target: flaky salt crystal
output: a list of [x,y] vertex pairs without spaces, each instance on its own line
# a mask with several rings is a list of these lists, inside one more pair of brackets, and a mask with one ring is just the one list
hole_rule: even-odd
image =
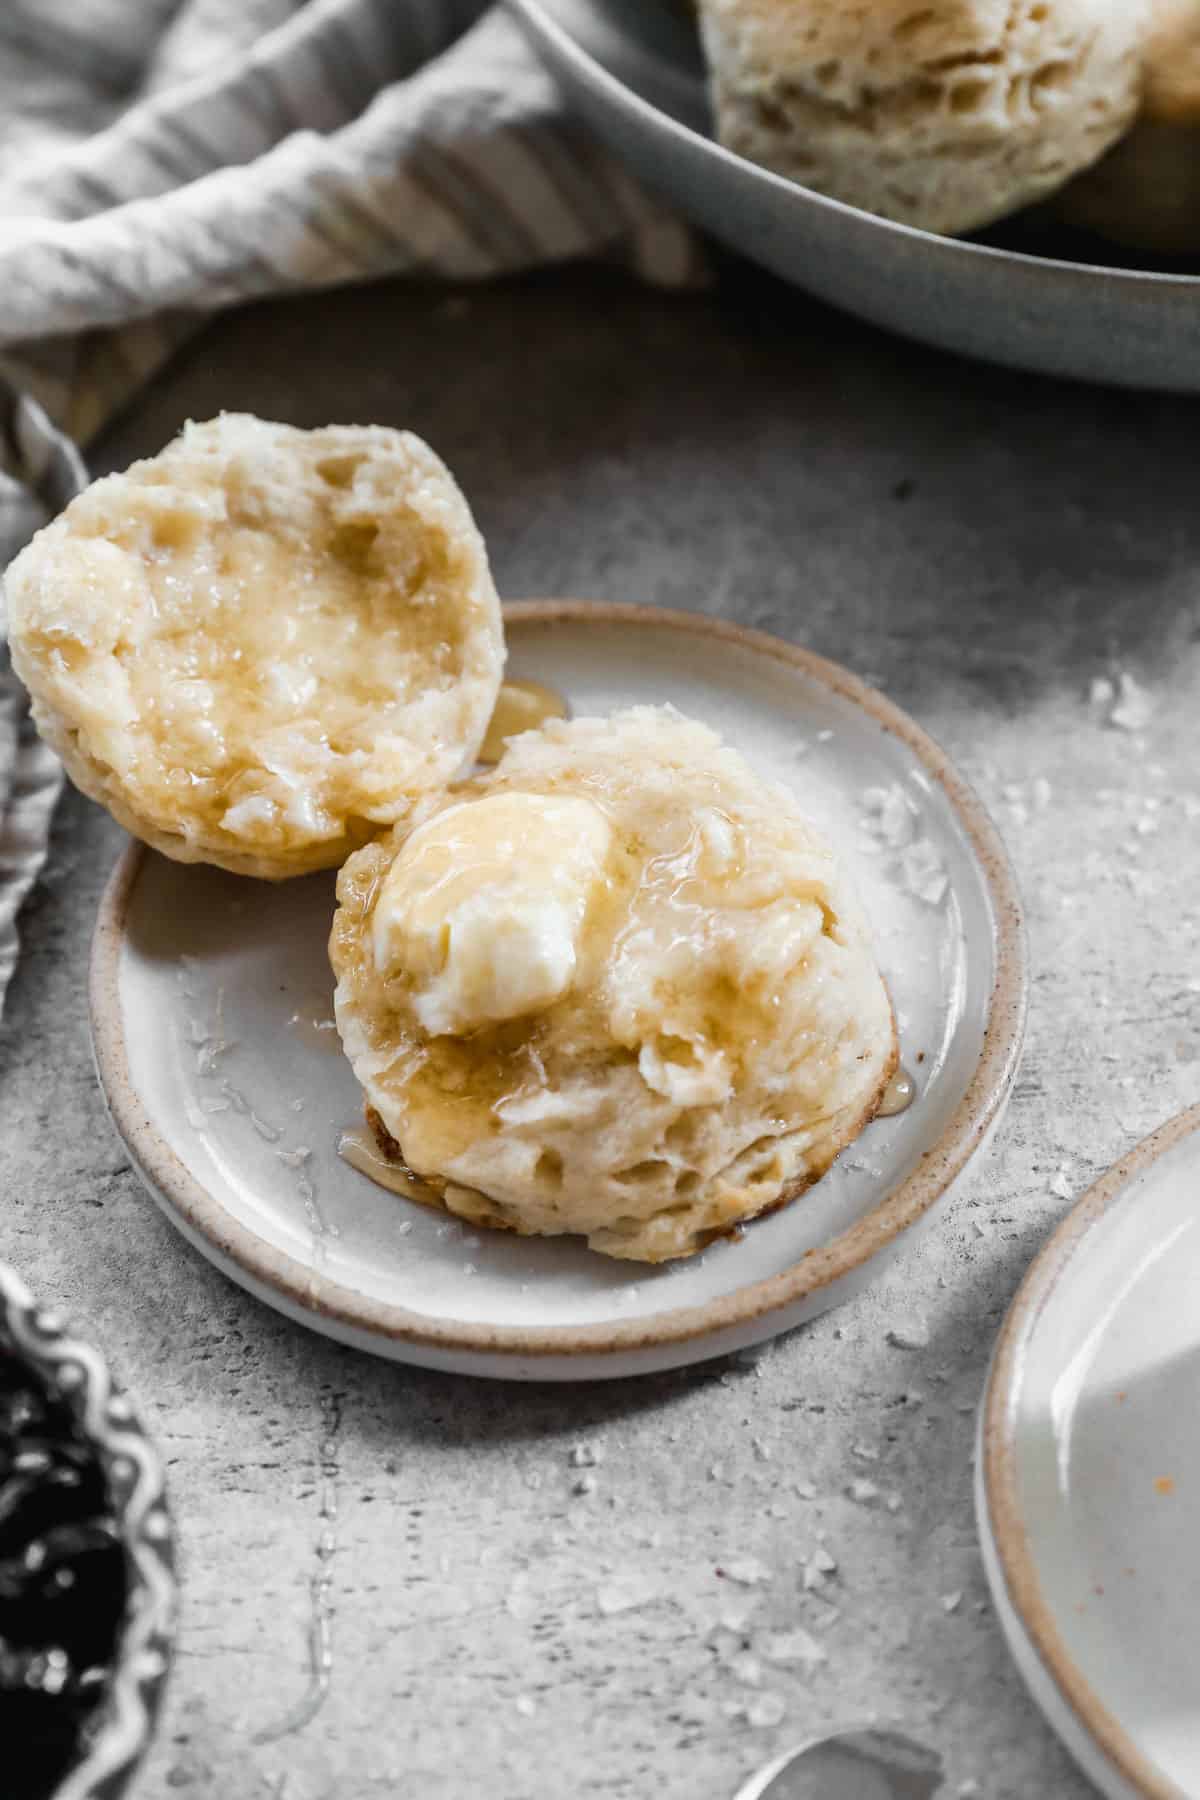
[[771,1728],[781,1723],[786,1714],[787,1709],[785,1699],[777,1693],[766,1692],[755,1696],[746,1706],[745,1715],[749,1724],[757,1728]]
[[519,1621],[527,1620],[533,1617],[538,1610],[537,1603],[527,1588],[527,1577],[523,1574],[518,1574],[514,1579],[505,1600],[505,1608],[510,1616]]
[[759,1652],[769,1662],[780,1665],[801,1664],[808,1668],[825,1663],[828,1659],[826,1650],[804,1630],[798,1628],[791,1631],[766,1633],[756,1638],[755,1643]]
[[757,1658],[749,1652],[740,1652],[729,1659],[726,1665],[733,1678],[744,1685],[757,1687],[761,1684],[762,1676],[761,1666]]
[[760,1596],[753,1594],[741,1596],[734,1602],[726,1601],[718,1610],[718,1627],[734,1635],[735,1645],[740,1643],[752,1616],[760,1601]]
[[659,1588],[657,1583],[649,1577],[632,1574],[618,1578],[596,1590],[596,1602],[599,1612],[605,1616],[611,1616],[648,1605],[659,1597]]
[[921,839],[907,846],[901,851],[897,860],[901,879],[907,891],[927,904],[936,905],[942,900],[948,888],[948,878],[937,851],[927,840]]
[[910,799],[898,785],[887,787],[871,787],[864,790],[862,797],[863,827],[870,835],[889,847],[897,849],[912,841],[917,829],[915,809]]
[[930,1341],[928,1329],[923,1322],[914,1318],[889,1329],[886,1335],[887,1340],[892,1346],[904,1350],[919,1350],[928,1347]]
[[1116,678],[1116,697],[1108,716],[1108,723],[1116,728],[1131,732],[1141,732],[1153,717],[1158,705],[1154,698],[1128,671],[1121,671]]
[[752,1557],[744,1557],[723,1565],[724,1577],[741,1585],[758,1585],[768,1583],[772,1578],[772,1570],[759,1559]]

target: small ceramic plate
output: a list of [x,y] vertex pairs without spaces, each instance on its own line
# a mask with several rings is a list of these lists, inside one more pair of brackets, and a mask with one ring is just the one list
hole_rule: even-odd
[[712,138],[705,75],[695,28],[683,0],[509,0],[584,119],[615,154],[675,209],[736,250],[818,297],[895,331],[969,355],[1058,375],[1186,391],[1200,390],[1200,276],[1183,264],[1179,272],[1112,265],[1122,260],[1103,243],[1025,218],[1007,222],[985,241],[942,237],[890,221],[816,193],[728,151]]
[[334,902],[333,875],[269,885],[169,862],[134,845],[121,860],[103,903],[93,950],[91,1001],[96,1063],[114,1120],[148,1186],[186,1237],[249,1290],[303,1322],[365,1349],[438,1367],[535,1379],[619,1375],[702,1359],[766,1338],[848,1295],[950,1187],[991,1132],[1012,1081],[1023,1025],[1026,974],[1019,906],[1003,850],[979,803],[913,722],[845,671],[782,642],[697,616],[615,606],[551,603],[507,608],[510,673],[549,683],[582,715],[640,702],[669,703],[716,726],[765,775],[787,783],[848,860],[872,919],[918,1098],[905,1114],[873,1123],[833,1170],[800,1201],[686,1262],[654,1269],[604,1258],[574,1240],[524,1239],[472,1229],[383,1190],[337,1157],[339,1131],[361,1121],[362,1100],[333,1028],[326,944]]
[[1197,1505],[1200,1482],[1200,1106],[1164,1126],[1106,1174],[1074,1209],[1035,1261],[1013,1303],[998,1344],[984,1399],[977,1473],[977,1506],[985,1563],[1009,1645],[1035,1698],[1091,1780],[1107,1797],[1179,1800],[1200,1794],[1200,1657],[1196,1650],[1200,1563]]

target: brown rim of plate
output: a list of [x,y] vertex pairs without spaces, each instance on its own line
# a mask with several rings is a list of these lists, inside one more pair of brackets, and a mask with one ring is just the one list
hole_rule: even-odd
[[293,1307],[374,1336],[436,1350],[534,1357],[634,1352],[706,1336],[794,1306],[852,1273],[921,1218],[954,1180],[989,1133],[1015,1075],[1024,1030],[1027,972],[1023,918],[1017,887],[1002,843],[981,802],[951,766],[945,754],[906,714],[841,666],[768,634],[702,615],[631,604],[552,600],[506,604],[503,615],[508,626],[594,623],[686,632],[736,645],[799,670],[824,688],[854,703],[912,751],[946,796],[979,861],[995,917],[996,973],[979,1060],[969,1086],[940,1139],[908,1177],[864,1218],[832,1241],[803,1255],[794,1266],[706,1305],[672,1309],[649,1320],[538,1328],[478,1326],[426,1317],[359,1295],[272,1247],[224,1211],[175,1155],[147,1117],[129,1076],[118,993],[119,964],[128,907],[146,851],[134,841],[121,856],[102,897],[93,940],[89,982],[90,1017],[97,1070],[115,1123],[145,1178],[187,1225],[252,1281],[277,1292]]
[[1015,1442],[1016,1399],[1028,1344],[1041,1314],[1095,1225],[1120,1201],[1128,1183],[1169,1150],[1200,1129],[1199,1104],[1170,1119],[1112,1166],[1074,1205],[1030,1265],[1010,1307],[995,1348],[985,1390],[982,1414],[982,1485],[987,1521],[1009,1601],[1043,1668],[1072,1714],[1116,1769],[1147,1800],[1187,1800],[1186,1794],[1145,1757],[1127,1732],[1103,1704],[1069,1653],[1042,1589],[1018,1497]]

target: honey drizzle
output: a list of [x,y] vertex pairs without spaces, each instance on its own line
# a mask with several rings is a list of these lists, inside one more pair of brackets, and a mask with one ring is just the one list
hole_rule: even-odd
[[888,1084],[878,1107],[876,1117],[892,1117],[904,1112],[911,1105],[916,1094],[916,1085],[912,1076],[902,1066],[896,1070]]
[[535,729],[548,719],[568,717],[568,708],[565,698],[554,689],[534,680],[514,679],[502,683],[493,714],[478,753],[478,762],[492,765],[500,760],[508,739],[522,732]]
[[359,1126],[340,1132],[337,1145],[338,1155],[353,1168],[380,1186],[402,1197],[427,1205],[434,1203],[434,1197],[427,1185],[400,1166],[388,1160],[382,1153],[368,1127]]

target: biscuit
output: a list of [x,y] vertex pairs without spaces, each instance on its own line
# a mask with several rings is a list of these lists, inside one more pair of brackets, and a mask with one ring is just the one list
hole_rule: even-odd
[[701,34],[709,67],[718,138],[727,148],[823,194],[911,226],[951,235],[983,226],[1051,192],[1098,158],[1125,130],[1137,109],[1144,0],[873,0],[700,0]]
[[893,1016],[860,909],[833,855],[784,791],[765,783],[709,729],[668,709],[639,707],[602,719],[555,721],[512,740],[498,767],[421,808],[419,818],[357,852],[341,871],[331,944],[337,1024],[381,1142],[454,1215],[528,1235],[582,1234],[596,1251],[650,1263],[684,1256],[803,1192],[873,1115],[897,1061]]
[[1153,18],[1144,46],[1144,84],[1141,109],[1131,130],[1097,165],[1068,185],[1055,201],[1056,210],[1065,221],[1131,247],[1169,256],[1200,256],[1200,9],[1195,0],[1152,0]]
[[500,612],[483,543],[463,496],[436,454],[415,435],[378,427],[334,426],[309,432],[235,413],[186,428],[160,455],[93,483],[15,559],[4,579],[14,665],[31,692],[36,723],[76,783],[130,831],[168,856],[276,880],[336,864],[374,833],[406,816],[417,797],[443,786],[473,760],[495,702],[505,657]]

